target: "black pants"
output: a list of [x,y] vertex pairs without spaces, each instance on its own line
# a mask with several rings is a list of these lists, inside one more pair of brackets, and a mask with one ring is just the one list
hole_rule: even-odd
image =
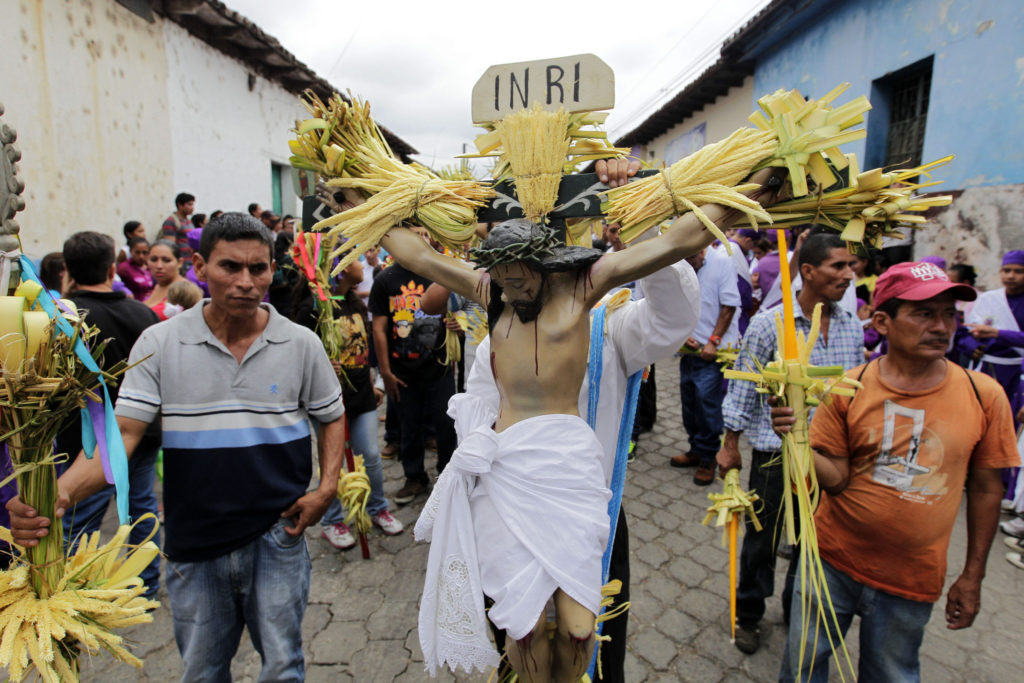
[[649,370],[648,379],[641,384],[633,429],[633,439],[635,440],[638,435],[652,430],[657,418],[657,401],[655,375],[655,367],[652,363]]
[[[780,540],[784,533],[783,522],[780,514],[783,490],[783,474],[779,451],[767,452],[754,449],[752,456],[748,485],[760,498],[760,508],[755,508],[763,531],[757,532],[751,521],[747,520],[739,562],[739,580],[737,592],[737,620],[746,626],[755,626],[763,617],[767,598],[773,595],[775,580],[776,554]],[[797,562],[794,558],[789,565],[782,599],[785,621],[789,623],[790,601]]]
[[[598,679],[595,670],[595,681],[599,680],[603,683],[625,683],[624,668],[628,620],[629,611],[628,610],[613,619],[604,623],[602,627],[602,635],[611,636],[612,640],[601,645],[600,652],[602,678]],[[624,509],[620,507],[615,539],[613,543],[609,567],[609,581],[617,579],[622,582],[621,590],[607,610],[614,610],[618,605],[629,601],[629,537]],[[489,623],[497,650],[503,653],[505,649],[506,633],[494,627],[493,623]],[[504,662],[499,671],[498,681],[504,680],[504,676],[512,672]],[[485,605],[489,608],[494,602],[485,595]]]
[[399,457],[406,479],[428,482],[429,478],[424,467],[424,444],[427,424],[432,425],[437,443],[437,469],[439,474],[447,464],[456,445],[456,439],[453,420],[446,414],[448,402],[454,392],[454,377],[450,370],[436,380],[404,380],[408,386],[399,387],[399,400],[395,405],[400,425],[400,440]]

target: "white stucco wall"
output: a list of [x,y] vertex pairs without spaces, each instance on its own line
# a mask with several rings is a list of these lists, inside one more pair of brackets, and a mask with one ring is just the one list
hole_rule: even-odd
[[[271,161],[287,165],[289,132],[297,118],[305,118],[306,113],[297,97],[276,84],[257,75],[252,92],[248,84],[250,71],[245,64],[222,53],[193,37],[177,24],[162,22],[168,65],[167,93],[170,135],[173,151],[173,192],[170,198],[173,209],[173,195],[183,190],[196,196],[196,211],[208,214],[216,209],[244,211],[250,202],[257,201],[266,209],[272,208]],[[291,192],[290,176],[284,173],[282,213],[301,214],[297,200]]]
[[65,237],[75,230],[94,229],[113,235],[121,243],[121,228],[126,219],[141,219],[148,227],[161,219],[173,190],[167,102],[167,73],[163,34],[159,22],[152,25],[110,0],[22,0],[5,3],[0,29],[0,45],[5,53],[0,74],[0,98],[6,109],[4,121],[18,131],[17,147],[23,152],[19,170],[26,183],[24,212],[18,214],[24,251],[34,257],[59,249]]
[[686,119],[678,123],[661,135],[647,143],[645,151],[645,160],[663,161],[666,157],[666,149],[670,142],[705,122],[705,144],[709,144],[723,139],[739,128],[751,125],[747,118],[753,110],[754,103],[753,88],[753,76],[747,76],[741,85],[729,89],[728,93]]

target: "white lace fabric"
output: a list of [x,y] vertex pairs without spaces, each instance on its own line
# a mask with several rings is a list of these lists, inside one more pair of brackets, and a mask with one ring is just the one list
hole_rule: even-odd
[[600,600],[600,561],[609,530],[606,505],[610,496],[601,467],[599,442],[584,421],[575,416],[550,415],[521,422],[497,435],[490,427],[495,414],[478,401],[453,401],[450,405],[461,442],[434,489],[414,529],[415,539],[431,541],[419,618],[419,635],[427,671],[434,676],[438,667],[488,670],[500,661],[491,641],[482,599],[485,593],[495,600],[489,619],[515,640],[530,632],[550,596],[558,587],[596,614]]

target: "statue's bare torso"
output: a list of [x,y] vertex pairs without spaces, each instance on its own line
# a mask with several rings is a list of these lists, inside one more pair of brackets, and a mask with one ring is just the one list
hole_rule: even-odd
[[589,307],[585,298],[589,298],[588,271],[584,270],[548,275],[542,294],[542,303],[539,315],[532,321],[522,322],[511,305],[506,304],[497,322],[490,331],[492,348],[490,360],[501,398],[500,409],[495,428],[499,432],[516,423],[536,416],[550,414],[578,414],[578,398],[585,371],[589,344]]

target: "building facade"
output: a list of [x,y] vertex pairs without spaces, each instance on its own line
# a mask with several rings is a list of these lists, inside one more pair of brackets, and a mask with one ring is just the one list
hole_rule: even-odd
[[[280,46],[274,38],[216,0],[22,0],[1,11],[0,43],[5,49],[5,68],[0,71],[0,100],[6,109],[5,121],[17,129],[26,208],[18,215],[24,251],[35,258],[61,247],[64,237],[77,230],[91,229],[111,234],[120,245],[122,225],[129,220],[141,220],[151,235],[174,207],[175,194],[186,191],[196,196],[196,212],[208,214],[216,209],[244,211],[251,201],[281,213],[301,214],[292,186],[287,141],[296,120],[307,115],[297,96],[308,87],[327,97],[334,88]],[[413,151],[409,144],[386,132],[395,152],[404,155]]]
[[[860,156],[862,168],[920,164],[953,154],[956,159],[933,173],[942,182],[934,191],[954,195],[952,206],[934,211],[925,230],[915,231],[914,256],[941,255],[950,262],[974,264],[984,287],[998,286],[998,268],[1003,251],[1024,248],[1024,154],[1014,142],[1024,136],[1024,58],[1019,51],[1024,30],[1024,4],[999,0],[842,0],[775,0],[723,44],[717,68],[751,72],[746,114],[756,109],[756,98],[781,88],[797,88],[808,97],[821,96],[843,81],[852,85],[838,103],[864,93],[874,105],[866,118],[867,139],[844,147]],[[707,115],[722,116],[730,130],[748,122],[736,120],[744,90],[734,84],[727,93],[674,121],[655,124],[669,104],[627,135],[628,143],[642,147],[646,158],[666,156],[659,150],[674,137],[692,131]],[[686,88],[698,93],[720,79],[710,70]],[[644,131],[643,140],[636,140],[635,132]]]

